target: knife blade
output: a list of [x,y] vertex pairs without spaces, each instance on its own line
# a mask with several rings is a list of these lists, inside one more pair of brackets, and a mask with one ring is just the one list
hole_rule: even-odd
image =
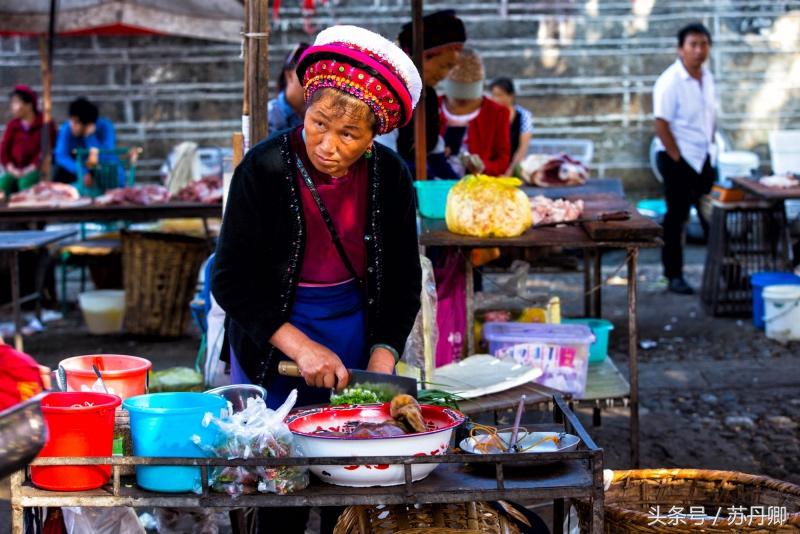
[[[370,384],[375,385],[380,385],[382,389],[391,389],[395,391],[395,394],[408,394],[415,398],[417,397],[417,383],[415,379],[407,377],[354,369],[348,369],[349,378],[347,387],[368,387]],[[284,376],[297,377],[302,377],[299,368],[295,362],[287,361],[280,361],[278,367],[278,373]]]

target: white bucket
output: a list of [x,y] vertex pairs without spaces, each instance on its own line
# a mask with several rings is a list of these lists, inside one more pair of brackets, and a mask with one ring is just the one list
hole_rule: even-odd
[[735,177],[750,177],[752,171],[759,169],[759,158],[756,153],[744,151],[729,151],[720,153],[718,157],[718,173],[720,181]]
[[763,288],[763,296],[765,307],[765,331],[768,338],[779,341],[800,340],[800,285],[774,285]]
[[96,290],[79,294],[79,302],[89,333],[98,335],[122,332],[125,304],[125,292],[121,290]]

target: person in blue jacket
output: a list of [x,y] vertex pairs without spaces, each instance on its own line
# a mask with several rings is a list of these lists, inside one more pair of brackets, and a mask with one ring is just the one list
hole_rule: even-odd
[[[118,159],[112,154],[99,156],[99,151],[114,149],[116,145],[115,128],[109,119],[100,116],[97,106],[85,98],[80,97],[69,104],[69,120],[62,125],[59,131],[55,148],[55,164],[53,180],[57,182],[75,184],[82,188],[92,188],[94,179],[91,169],[100,161],[112,161]],[[78,162],[75,149],[98,149],[97,153],[93,152],[83,157],[82,166],[82,176],[78,176]]]

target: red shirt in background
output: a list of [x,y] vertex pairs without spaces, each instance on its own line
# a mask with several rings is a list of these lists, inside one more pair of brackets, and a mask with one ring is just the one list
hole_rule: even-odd
[[7,409],[34,396],[43,390],[43,386],[38,365],[32,357],[16,350],[8,345],[0,344],[0,411]]
[[[479,155],[485,166],[484,174],[491,176],[500,176],[504,174],[510,162],[510,111],[506,108],[483,96],[479,114],[468,124],[466,138],[467,148],[470,153]],[[439,98],[440,106],[440,134],[444,135],[448,126],[447,119],[441,110],[445,96]]]
[[[44,127],[42,114],[37,114],[33,122],[26,128],[21,119],[12,119],[6,126],[0,145],[0,161],[5,167],[10,163],[19,168],[23,168],[31,164],[38,166],[41,160],[41,137]],[[55,127],[51,122],[50,127],[50,145],[52,150],[55,140]]]
[[[347,174],[339,178],[334,178],[317,170],[309,160],[302,136],[302,126],[291,133],[291,145],[294,152],[299,157],[313,181],[330,215],[348,258],[359,277],[364,277],[366,265],[366,249],[364,241],[367,216],[368,165],[364,156],[351,166]],[[330,234],[313,197],[298,170],[296,175],[306,226],[306,241],[299,282],[307,284],[336,284],[352,278],[331,240]]]

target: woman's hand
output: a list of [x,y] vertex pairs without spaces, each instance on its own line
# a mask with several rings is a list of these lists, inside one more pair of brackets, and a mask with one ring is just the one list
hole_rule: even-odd
[[298,366],[304,379],[309,386],[330,389],[335,387],[340,390],[346,387],[349,377],[349,373],[338,356],[325,346],[308,339],[307,343],[302,347],[294,359]]
[[367,371],[388,374],[393,374],[396,363],[394,356],[390,351],[382,347],[378,347],[373,350],[367,366]]
[[349,379],[349,374],[338,356],[326,347],[312,340],[300,330],[289,323],[284,323],[272,336],[270,343],[290,358],[297,363],[303,377],[309,386],[342,389],[346,386]]

